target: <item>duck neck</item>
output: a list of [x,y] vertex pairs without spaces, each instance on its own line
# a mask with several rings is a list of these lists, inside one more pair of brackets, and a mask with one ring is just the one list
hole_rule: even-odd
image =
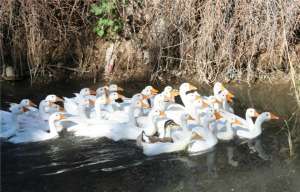
[[229,105],[226,99],[224,99],[222,103],[222,106],[224,110],[229,111]]
[[46,112],[45,111],[45,100],[42,100],[39,105],[39,112],[42,117]]
[[253,126],[254,124],[253,119],[249,116],[251,115],[246,114],[246,121],[249,126]]
[[263,123],[268,119],[264,118],[264,116],[260,115],[259,115],[256,120],[254,126],[255,130],[257,130],[261,131],[261,127]]
[[16,113],[12,113],[12,117],[11,115],[12,121],[12,128],[14,131],[18,130],[20,125],[19,126],[18,119],[18,114]]
[[136,117],[135,119],[134,112],[136,108],[132,103],[129,108],[128,114],[129,120],[129,124],[131,124],[133,126],[137,126]]
[[181,121],[181,124],[183,131],[188,131],[188,124],[186,119],[185,119]]
[[88,119],[88,116],[86,112],[86,106],[82,105],[79,105],[79,109],[77,110],[79,110],[79,114],[80,118],[84,119]]
[[101,117],[101,105],[100,98],[98,98],[97,100],[96,98],[95,105],[95,112],[97,117]]
[[182,89],[180,89],[179,92],[180,97],[185,107],[188,106],[188,102],[186,96],[186,92]]
[[231,134],[233,134],[232,124],[228,119],[226,122],[226,133]]
[[49,128],[50,134],[54,136],[58,135],[57,128],[56,130],[55,120],[54,119],[50,117],[49,120]]

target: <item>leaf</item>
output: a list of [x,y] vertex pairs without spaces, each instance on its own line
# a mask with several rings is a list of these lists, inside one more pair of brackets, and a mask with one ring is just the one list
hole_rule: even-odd
[[96,32],[98,36],[103,37],[105,36],[105,31],[102,29],[101,29]]
[[91,7],[91,12],[95,14],[97,16],[102,14],[103,13],[103,9],[100,9],[102,8],[96,5],[97,4],[92,4]]

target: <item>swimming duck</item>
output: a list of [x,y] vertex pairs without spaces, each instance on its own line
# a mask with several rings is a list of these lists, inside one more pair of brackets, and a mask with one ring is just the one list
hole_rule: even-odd
[[54,138],[59,136],[58,135],[56,121],[58,121],[64,119],[64,115],[62,113],[56,112],[57,113],[53,113],[49,118],[48,124],[49,128],[49,132],[45,131],[41,129],[26,129],[25,127],[24,131],[20,132],[16,132],[16,134],[8,140],[9,142],[14,143],[22,143],[33,142],[42,141]]
[[[151,136],[147,135],[145,131],[144,130],[140,136],[139,135],[138,141],[138,145],[142,147],[143,151],[144,154],[148,156],[152,156],[164,153],[169,153],[184,150],[190,141],[191,137],[182,137],[179,139],[175,140],[174,141],[172,137],[169,136],[161,138],[153,135]],[[164,117],[164,113],[162,111],[158,110],[150,111],[153,125],[157,124],[160,119]]]
[[[279,117],[269,112],[262,112],[257,118],[254,124],[254,125],[249,123],[247,128],[245,129],[237,129],[236,133],[239,138],[244,139],[252,139],[257,138],[260,134],[261,136],[262,130],[262,124],[267,121],[274,120],[278,120],[279,118]],[[243,128],[245,128],[244,126]]]
[[219,112],[215,112],[211,109],[207,109],[206,113],[205,113],[204,117],[199,118],[200,122],[189,129],[192,129],[194,133],[195,133],[193,138],[188,146],[187,151],[190,153],[197,153],[197,154],[201,153],[201,154],[209,151],[213,149],[216,144],[218,143],[218,139],[217,138],[209,127],[212,122],[221,118],[222,118],[221,114]]
[[[12,104],[9,109],[12,112],[9,112],[1,111],[1,127],[0,138],[2,138],[6,139],[14,135],[19,128],[20,127],[18,119],[18,115],[19,116],[23,114],[27,111],[29,111],[29,109],[18,104]],[[4,117],[5,119],[5,120],[3,119]]]
[[79,111],[78,106],[79,108],[79,103],[80,103],[82,99],[87,98],[93,100],[94,102],[96,98],[92,97],[92,98],[89,96],[93,96],[97,93],[93,90],[88,88],[82,88],[80,92],[76,97],[70,98],[64,97],[64,106],[65,110],[68,114],[75,115],[79,115]]

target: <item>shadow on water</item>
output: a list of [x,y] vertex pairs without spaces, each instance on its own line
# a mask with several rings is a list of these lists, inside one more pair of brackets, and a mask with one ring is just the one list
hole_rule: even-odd
[[[267,154],[271,156],[272,160],[265,161],[260,158],[257,153],[252,153],[246,145],[219,143],[214,150],[206,154],[190,156],[184,153],[165,154],[154,157],[145,157],[133,141],[126,141],[114,142],[106,138],[94,139],[89,139],[77,137],[65,132],[57,139],[44,142],[19,145],[14,145],[6,143],[1,143],[1,186],[3,191],[144,191],[252,191],[300,191],[300,178],[300,163],[298,158],[292,161],[287,159],[287,140],[285,131],[280,129],[284,124],[280,122],[271,122],[264,124],[264,131],[261,137],[261,142]],[[245,85],[230,85],[229,88],[237,97],[234,108],[239,115],[244,116],[245,109],[250,106],[256,108],[260,111],[271,111],[281,116],[288,117],[292,114],[296,107],[287,85],[260,85],[250,88]],[[70,96],[76,91],[83,87],[97,87],[85,82],[55,83],[45,86],[38,86],[30,87],[28,83],[21,82],[16,84],[2,83],[1,107],[6,109],[7,105],[4,101],[17,102],[22,98],[31,98],[37,102],[50,93],[56,93],[57,95]],[[239,164],[235,166],[228,164],[227,159],[228,145],[233,146],[234,160]],[[124,85],[129,88],[126,94],[128,95],[141,89],[144,84]],[[203,87],[200,92],[206,93],[207,88]]]

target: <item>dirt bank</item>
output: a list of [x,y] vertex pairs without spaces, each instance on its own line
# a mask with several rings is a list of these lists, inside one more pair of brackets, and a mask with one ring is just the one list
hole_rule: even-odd
[[[36,0],[26,1],[10,0],[4,0],[0,9],[3,14],[1,19],[0,51],[2,78],[10,78],[29,77],[33,80],[67,78],[86,78],[114,80],[147,79],[165,81],[183,77],[208,83],[218,80],[232,80],[236,79],[249,81],[258,79],[283,78],[292,78],[298,84],[300,71],[300,2],[283,0],[252,1],[251,3],[245,0],[239,1],[225,0],[216,2],[212,0],[178,0],[173,2],[157,1],[129,1],[125,4],[115,1],[118,12],[117,16],[123,23],[121,32],[112,40],[98,37],[93,30],[98,18],[90,12],[91,5],[99,2],[92,0],[81,2],[75,1],[51,1],[43,2]],[[7,70],[7,66],[12,66],[13,70]]]

